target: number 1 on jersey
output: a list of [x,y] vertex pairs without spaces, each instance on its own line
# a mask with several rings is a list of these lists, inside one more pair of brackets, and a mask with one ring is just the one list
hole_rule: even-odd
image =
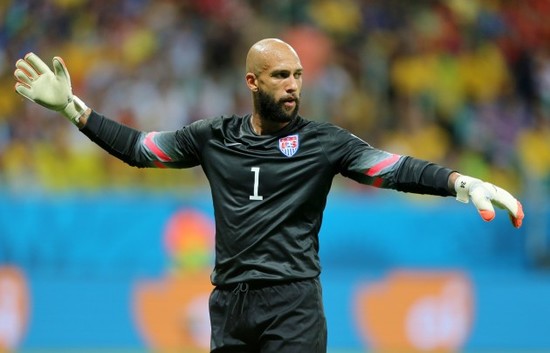
[[254,174],[254,182],[253,195],[250,195],[249,198],[251,200],[263,200],[263,196],[258,195],[259,183],[259,178],[260,168],[258,167],[251,167],[251,170]]

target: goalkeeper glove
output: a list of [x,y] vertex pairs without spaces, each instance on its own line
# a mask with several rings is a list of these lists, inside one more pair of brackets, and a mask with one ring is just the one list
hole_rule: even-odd
[[456,193],[456,199],[461,202],[468,203],[471,199],[481,216],[485,221],[490,221],[494,219],[495,215],[493,204],[502,209],[507,210],[512,223],[517,229],[521,226],[524,216],[524,214],[521,203],[517,200],[507,191],[490,183],[478,179],[463,175],[459,175],[456,180],[454,185]]
[[15,64],[16,68],[14,75],[17,80],[15,87],[16,92],[26,98],[51,110],[58,111],[74,124],[77,124],[79,119],[88,108],[79,98],[73,95],[71,86],[70,75],[61,57],[53,57],[53,72],[38,56],[33,53],[29,53],[23,59],[19,59]]

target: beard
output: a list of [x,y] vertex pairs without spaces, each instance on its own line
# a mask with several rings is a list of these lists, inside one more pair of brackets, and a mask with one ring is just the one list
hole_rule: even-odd
[[292,111],[288,111],[284,109],[284,103],[289,100],[288,97],[276,101],[274,97],[265,92],[260,89],[255,96],[255,100],[259,115],[264,119],[273,122],[280,123],[284,123],[292,121],[298,114],[300,101],[299,97],[292,97],[295,102],[295,106]]

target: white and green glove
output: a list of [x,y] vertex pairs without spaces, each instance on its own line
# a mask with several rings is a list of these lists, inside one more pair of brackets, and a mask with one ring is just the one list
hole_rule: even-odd
[[33,53],[29,53],[23,59],[19,59],[15,64],[16,68],[14,75],[17,80],[15,87],[16,92],[26,98],[47,108],[61,113],[74,124],[77,124],[79,119],[88,108],[81,100],[72,93],[71,81],[69,73],[61,57],[53,57],[53,72],[38,56]]
[[521,203],[505,190],[490,183],[474,178],[468,176],[460,175],[456,180],[454,186],[457,194],[456,199],[461,202],[468,203],[471,199],[481,216],[485,221],[492,221],[495,217],[495,211],[493,205],[495,205],[499,208],[507,210],[512,223],[517,229],[521,226],[524,216],[523,209]]

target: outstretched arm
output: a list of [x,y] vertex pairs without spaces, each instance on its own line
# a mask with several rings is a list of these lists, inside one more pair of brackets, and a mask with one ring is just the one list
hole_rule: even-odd
[[330,154],[336,154],[336,151],[344,151],[344,156],[341,171],[343,175],[351,178],[361,183],[381,188],[388,188],[403,192],[444,196],[455,196],[457,200],[468,204],[470,199],[484,220],[491,221],[495,216],[494,205],[507,211],[514,226],[520,228],[524,215],[521,203],[505,190],[499,187],[475,178],[463,175],[451,169],[423,160],[409,156],[402,156],[374,148],[364,141],[356,137],[343,129],[338,129],[331,135],[331,141],[325,145],[333,148]]
[[[406,156],[404,162],[396,166],[396,175],[393,181],[394,188],[401,191],[419,193],[425,193],[446,196],[455,196],[458,201],[467,203],[471,200],[482,218],[486,221],[492,221],[495,217],[494,206],[506,210],[514,227],[519,228],[522,223],[524,215],[521,203],[508,192],[502,188],[476,178],[470,177],[426,161]],[[387,175],[393,175],[390,171]]]
[[111,154],[132,166],[140,167],[177,168],[184,168],[198,165],[198,159],[193,146],[181,131],[161,132],[154,132],[146,133],[118,123],[102,116],[88,108],[85,103],[73,94],[69,72],[63,61],[60,57],[53,57],[53,71],[36,54],[30,53],[17,61],[14,73],[16,80],[15,89],[17,93],[26,98],[51,110],[59,112],[75,125],[94,142]]
[[[395,188],[402,191],[420,193],[427,193],[439,195],[454,195],[459,202],[467,203],[471,200],[482,218],[486,221],[492,221],[495,217],[494,205],[507,211],[513,225],[517,228],[521,226],[524,216],[521,203],[505,190],[492,184],[479,179],[470,177],[429,162],[410,157],[406,157],[405,161],[397,167],[398,172],[395,178]],[[445,187],[443,187],[444,181],[441,179],[448,175]]]

